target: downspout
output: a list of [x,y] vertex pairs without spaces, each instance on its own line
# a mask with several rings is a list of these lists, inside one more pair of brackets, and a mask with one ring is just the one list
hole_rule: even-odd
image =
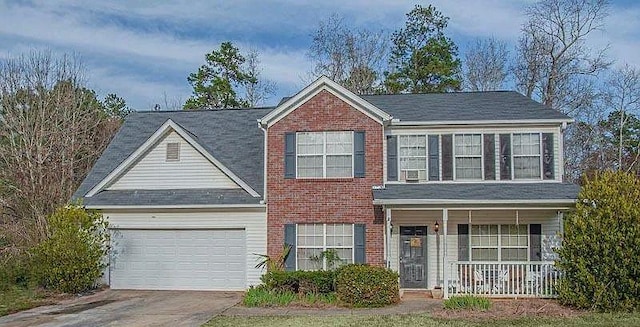
[[262,123],[258,119],[258,127],[262,130],[264,134],[263,151],[263,197],[262,204],[266,204],[267,202],[267,151],[268,137],[267,129],[263,127]]

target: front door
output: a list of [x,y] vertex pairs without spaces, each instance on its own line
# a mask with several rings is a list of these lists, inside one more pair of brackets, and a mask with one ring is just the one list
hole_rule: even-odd
[[427,272],[426,265],[426,259],[427,249],[426,244],[427,226],[400,226],[400,286],[403,288],[427,288],[426,276]]

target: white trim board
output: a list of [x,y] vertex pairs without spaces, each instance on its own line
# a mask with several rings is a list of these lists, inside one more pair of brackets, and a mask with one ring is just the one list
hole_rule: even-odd
[[562,204],[575,204],[577,200],[557,199],[542,199],[520,200],[474,200],[452,199],[373,199],[373,205],[413,205],[430,204],[434,205],[445,204],[485,204],[489,205],[496,204],[535,204],[542,205],[547,204],[551,205]]
[[137,149],[101,181],[88,191],[84,196],[90,197],[96,194],[113,182],[125,172],[132,165],[136,162],[161,139],[168,132],[172,130],[176,132],[201,154],[228,177],[255,198],[261,196],[241,179],[221,163],[205,149],[185,130],[171,119],[167,119],[167,121],[161,126]]
[[389,114],[378,108],[342,86],[323,75],[319,78],[292,97],[277,107],[264,117],[258,120],[258,123],[264,126],[270,127],[299,107],[311,98],[324,90],[332,94],[364,114],[381,124],[392,119]]

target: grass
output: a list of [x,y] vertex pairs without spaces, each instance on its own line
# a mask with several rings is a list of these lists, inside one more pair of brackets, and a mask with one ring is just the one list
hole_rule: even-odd
[[313,327],[318,326],[336,326],[340,327],[355,326],[379,327],[408,326],[444,326],[455,327],[470,326],[474,327],[495,326],[499,327],[514,326],[519,327],[558,326],[568,327],[583,326],[591,327],[602,326],[640,326],[640,313],[634,314],[590,314],[573,318],[540,318],[532,317],[528,318],[510,319],[467,320],[455,319],[437,319],[425,314],[419,315],[398,315],[378,316],[357,315],[319,316],[277,316],[255,317],[231,317],[219,316],[203,326],[230,327],[253,327],[258,326],[263,327],[276,326],[280,327],[307,326]]
[[287,306],[293,303],[303,305],[313,305],[334,304],[338,301],[335,293],[323,294],[309,294],[299,295],[292,292],[284,292],[270,291],[260,287],[248,289],[243,300],[243,304],[248,307],[260,307],[283,306]]
[[50,303],[46,296],[50,295],[44,291],[36,289],[25,288],[17,286],[11,286],[6,289],[0,291],[0,316],[2,316]]
[[464,309],[485,311],[491,309],[491,302],[488,298],[472,296],[473,295],[465,295],[461,296],[454,296],[450,298],[443,301],[445,309],[456,310],[460,310]]

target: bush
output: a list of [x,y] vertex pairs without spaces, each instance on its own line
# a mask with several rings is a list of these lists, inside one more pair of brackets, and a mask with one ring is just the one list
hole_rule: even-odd
[[104,259],[108,252],[109,235],[107,229],[107,224],[100,213],[87,211],[78,206],[67,206],[58,209],[47,219],[49,228],[49,238],[34,247],[30,251],[33,259],[31,268],[34,279],[39,285],[46,288],[69,293],[79,293],[94,288],[106,265]]
[[0,258],[0,290],[8,290],[15,286],[25,287],[28,286],[29,280],[29,275],[28,258],[23,254],[19,255],[13,255],[2,258]]
[[263,275],[261,279],[266,288],[274,291],[300,293],[307,294],[320,293],[324,294],[334,292],[334,288],[336,271],[321,271],[271,271]]
[[562,278],[558,285],[559,301],[564,304],[580,308],[593,309],[601,311],[632,311],[640,309],[640,246],[640,181],[635,175],[618,172],[605,172],[597,175],[583,186],[578,198],[575,211],[568,215],[564,222],[564,236],[561,248],[557,250],[559,257],[557,264],[562,273]]
[[296,294],[292,292],[288,291],[281,292],[279,291],[270,290],[265,287],[251,287],[246,293],[243,300],[243,304],[248,307],[282,306],[288,305],[295,300]]
[[399,277],[397,273],[385,268],[359,264],[352,264],[340,267],[337,271],[336,284],[336,291],[339,301],[349,306],[356,307],[378,307],[399,302],[399,290],[398,279]]
[[490,300],[486,298],[469,295],[462,296],[454,296],[448,299],[443,302],[445,309],[454,310],[459,310],[464,309],[485,311],[490,309],[491,305]]

